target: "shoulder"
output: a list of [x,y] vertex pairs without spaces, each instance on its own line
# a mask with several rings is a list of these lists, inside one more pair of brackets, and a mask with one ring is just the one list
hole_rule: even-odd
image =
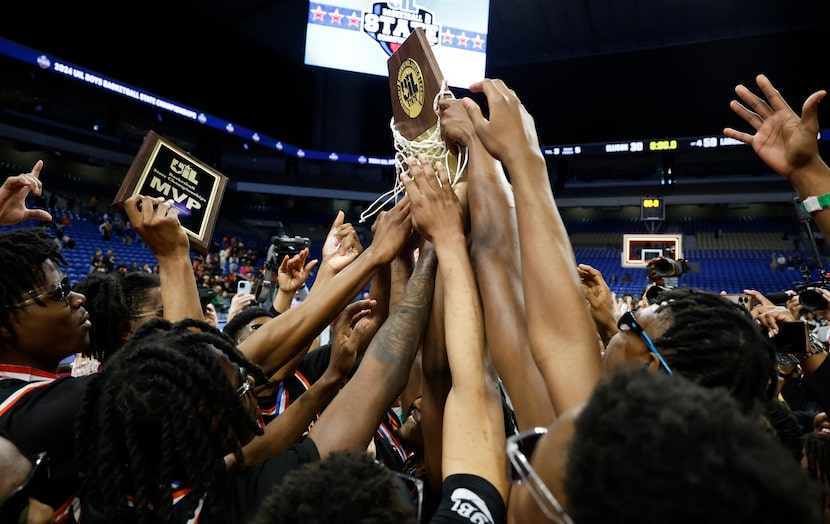
[[455,523],[500,524],[506,523],[506,507],[497,489],[489,482],[482,477],[466,474],[455,474],[447,477],[444,481],[442,487],[442,499],[435,513],[430,521],[431,524]]

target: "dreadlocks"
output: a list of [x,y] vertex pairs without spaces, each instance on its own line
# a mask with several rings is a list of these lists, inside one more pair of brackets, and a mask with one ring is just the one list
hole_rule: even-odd
[[664,356],[673,370],[707,387],[725,387],[737,399],[744,411],[750,410],[756,402],[765,403],[774,396],[774,389],[777,382],[775,363],[775,348],[748,312],[742,307],[727,300],[718,294],[694,289],[673,289],[661,292],[657,315],[668,316],[670,325],[662,334],[654,339],[654,345],[667,350]]
[[[0,307],[0,326],[8,333],[14,333],[11,320],[19,311],[13,307],[27,292],[44,283],[46,278],[43,268],[43,263],[51,259],[58,267],[66,265],[66,261],[47,231],[36,228],[17,228],[0,233],[0,265],[4,268],[0,275]],[[3,339],[2,344],[15,344],[12,334]]]
[[234,364],[243,368],[260,383],[268,382],[262,370],[236,349],[228,337],[203,321],[189,319],[173,324],[163,319],[154,319],[139,328],[123,349],[112,355],[100,372],[91,378],[82,407],[76,419],[77,457],[85,483],[85,502],[112,522],[148,523],[171,522],[173,518],[173,494],[178,484],[192,493],[177,504],[190,518],[204,497],[207,508],[215,509],[215,497],[211,496],[212,489],[225,473],[223,456],[232,452],[239,463],[244,463],[241,448],[247,436],[263,433],[226,376],[217,356],[222,353]]
[[85,307],[91,317],[90,344],[88,351],[84,352],[85,356],[94,358],[101,362],[105,362],[109,355],[120,347],[123,343],[122,337],[129,328],[130,315],[139,310],[146,300],[147,290],[160,287],[160,281],[158,275],[143,272],[108,274],[93,272],[73,286],[73,291],[86,295]]

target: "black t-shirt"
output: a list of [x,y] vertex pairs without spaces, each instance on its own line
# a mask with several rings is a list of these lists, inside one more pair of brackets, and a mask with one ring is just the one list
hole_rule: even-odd
[[277,385],[273,393],[266,396],[258,396],[258,401],[265,423],[269,422],[281,413],[323,375],[328,366],[331,354],[331,345],[327,344],[307,353],[298,366],[294,374]]
[[[311,439],[307,438],[291,446],[284,452],[261,463],[230,474],[223,479],[215,488],[212,497],[220,497],[211,505],[198,507],[194,522],[201,524],[237,524],[249,522],[253,519],[264,499],[270,495],[274,487],[281,483],[286,473],[304,464],[321,460],[315,444]],[[184,524],[189,521],[180,503],[188,497],[195,496],[187,490],[181,490],[182,497],[176,499],[173,506],[174,522],[178,524]],[[90,507],[84,507],[82,524],[119,524],[108,523],[101,513]]]
[[68,503],[73,499],[80,486],[78,474],[79,468],[75,458],[75,441],[74,432],[75,416],[82,404],[83,395],[90,377],[62,377],[38,370],[20,366],[0,365],[0,428],[25,456],[31,456],[46,451],[50,480],[47,487],[32,485],[34,497],[52,507],[63,516],[57,522],[72,522],[71,515],[62,515],[69,511]]
[[430,524],[455,524],[459,523],[476,524],[506,524],[506,506],[497,489],[488,481],[478,476],[466,474],[455,474],[447,477],[444,481],[442,487],[442,499],[436,511],[430,520]]

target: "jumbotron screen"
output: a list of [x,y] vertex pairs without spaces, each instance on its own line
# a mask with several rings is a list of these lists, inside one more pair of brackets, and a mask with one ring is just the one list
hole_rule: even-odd
[[387,60],[416,27],[423,28],[442,73],[450,86],[466,89],[473,83],[485,77],[489,12],[489,0],[391,0],[376,2],[369,0],[333,0],[326,3],[309,2],[304,63],[308,65],[388,77]]

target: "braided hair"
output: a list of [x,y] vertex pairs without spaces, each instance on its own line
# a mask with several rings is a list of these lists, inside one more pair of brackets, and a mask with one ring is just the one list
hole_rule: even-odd
[[67,262],[49,233],[39,228],[19,228],[0,232],[0,266],[3,270],[0,274],[0,323],[3,332],[10,335],[3,335],[0,341],[4,346],[13,346],[16,342],[12,322],[19,310],[14,307],[21,297],[37,286],[43,284],[46,278],[42,263],[50,260],[60,267],[66,266]]
[[244,464],[240,439],[263,432],[226,376],[217,356],[222,353],[234,364],[243,368],[260,383],[267,381],[263,371],[238,351],[228,337],[201,320],[188,319],[174,324],[158,317],[141,326],[122,350],[113,354],[99,373],[91,377],[76,423],[77,458],[84,483],[84,503],[104,514],[108,522],[139,523],[172,522],[175,482],[192,492],[177,504],[190,518],[204,496],[207,511],[216,511],[216,497],[211,491],[225,473],[223,457],[232,452],[240,464]]
[[147,290],[161,286],[158,275],[145,272],[107,274],[94,271],[73,286],[73,291],[84,294],[86,298],[84,306],[90,316],[92,323],[89,349],[82,354],[104,363],[109,355],[123,345],[123,335],[130,330],[130,315],[140,310],[146,301]]
[[775,363],[775,348],[758,324],[742,306],[735,304],[715,293],[688,288],[678,288],[660,292],[657,315],[668,319],[669,326],[661,335],[652,339],[656,346],[667,349],[664,356],[673,370],[706,387],[725,387],[737,400],[745,412],[752,409],[757,401],[763,404],[774,397],[777,378]]

